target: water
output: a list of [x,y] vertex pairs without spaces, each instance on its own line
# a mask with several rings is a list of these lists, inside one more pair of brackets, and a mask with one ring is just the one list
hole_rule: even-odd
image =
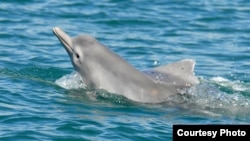
[[[203,124],[249,124],[250,108],[250,47],[250,19],[250,4],[248,0],[216,1],[207,0],[187,1],[160,1],[132,0],[124,1],[112,0],[84,1],[80,0],[72,1],[44,0],[20,0],[12,1],[2,0],[0,6],[0,140],[131,140],[172,140],[172,124],[190,124],[194,123]],[[143,104],[135,103],[123,97],[106,93],[91,91],[86,90],[74,71],[65,50],[51,31],[53,26],[59,26],[73,36],[84,33],[94,36],[138,69],[142,70],[187,58],[193,59],[197,61],[195,72],[201,81],[201,84],[189,90],[187,95],[179,96],[181,103]]]

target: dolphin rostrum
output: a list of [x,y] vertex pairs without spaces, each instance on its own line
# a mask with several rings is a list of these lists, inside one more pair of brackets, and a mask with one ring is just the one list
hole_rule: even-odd
[[62,30],[58,27],[54,27],[53,32],[57,37],[63,45],[69,56],[75,69],[80,75],[82,79],[88,88],[102,89],[115,94],[119,94],[124,96],[129,99],[137,102],[148,103],[158,103],[163,102],[168,100],[169,96],[174,95],[180,93],[180,90],[184,88],[190,87],[199,83],[199,81],[194,75],[194,71],[195,61],[188,59],[166,65],[160,66],[144,72],[139,71],[132,66],[123,59],[93,37],[86,35],[80,35],[72,38]]

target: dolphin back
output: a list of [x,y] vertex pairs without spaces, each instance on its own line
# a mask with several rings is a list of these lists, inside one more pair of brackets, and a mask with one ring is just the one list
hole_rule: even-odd
[[152,70],[148,70],[144,72],[148,76],[155,81],[159,83],[175,85],[184,87],[191,86],[198,84],[199,84],[199,82],[198,78],[194,75],[194,71],[195,61],[191,59],[186,59],[177,62],[161,66],[153,68]]

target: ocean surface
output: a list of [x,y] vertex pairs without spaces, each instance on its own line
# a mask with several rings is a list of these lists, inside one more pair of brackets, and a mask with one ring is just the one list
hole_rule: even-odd
[[[177,124],[250,124],[250,119],[250,0],[197,0],[193,1],[183,0],[161,0],[157,1],[145,0],[129,0],[125,1],[113,0],[98,0],[94,1],[86,0],[11,0],[1,0],[0,7],[0,141],[39,141],[100,140],[118,140],[131,141],[148,140],[152,141],[157,140],[172,141],[172,125]],[[83,83],[74,69],[66,52],[52,31],[55,26],[60,27],[70,35],[75,36],[83,33],[92,35],[139,70],[143,70],[189,58],[196,60],[195,73],[201,83],[190,89],[186,95],[180,96],[180,102],[168,102],[160,104],[148,104],[136,103],[118,95],[92,91],[85,88]]]

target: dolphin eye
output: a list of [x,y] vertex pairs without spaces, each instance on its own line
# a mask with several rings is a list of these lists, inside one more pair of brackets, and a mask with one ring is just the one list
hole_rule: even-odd
[[79,60],[80,57],[78,53],[76,53],[76,56]]

